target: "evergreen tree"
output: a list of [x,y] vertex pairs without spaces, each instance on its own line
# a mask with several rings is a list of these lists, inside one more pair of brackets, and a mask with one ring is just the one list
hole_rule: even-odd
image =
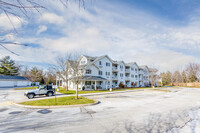
[[37,68],[38,67],[33,67],[30,71],[30,73],[31,81],[36,82],[41,82],[39,83],[43,82],[43,83],[45,82],[41,80],[43,80],[43,71]]
[[0,74],[7,75],[12,75],[10,76],[18,75],[19,70],[19,66],[16,65],[14,60],[12,60],[11,61],[10,56],[5,56],[7,57],[3,57],[1,60],[0,58]]
[[169,85],[171,83],[171,79],[172,75],[170,71],[166,72],[168,73],[161,73],[162,81],[163,85]]

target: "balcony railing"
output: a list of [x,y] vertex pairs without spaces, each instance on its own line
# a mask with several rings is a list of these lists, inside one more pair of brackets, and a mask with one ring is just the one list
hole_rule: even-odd
[[139,74],[143,74],[143,71],[139,71]]
[[125,80],[130,80],[130,77],[125,77]]
[[114,71],[117,71],[119,69],[116,67],[112,67],[113,72]]
[[130,73],[130,69],[125,69],[125,73],[126,72]]
[[113,76],[112,79],[114,80],[118,80],[118,77],[117,76]]

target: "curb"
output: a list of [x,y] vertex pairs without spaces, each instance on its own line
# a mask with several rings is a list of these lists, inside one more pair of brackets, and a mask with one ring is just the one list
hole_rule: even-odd
[[[113,94],[122,93],[131,92],[144,91],[144,89],[139,89],[141,90],[132,90],[118,91],[111,91],[107,92],[93,93],[80,94],[78,95],[84,97],[91,96],[102,95]],[[57,98],[61,97],[65,97],[76,96],[75,94],[65,94],[59,93],[62,95],[58,96],[60,95],[56,95]],[[33,101],[45,99],[50,99],[54,97],[43,97],[40,99],[36,98],[32,99],[27,100],[29,101]],[[19,102],[23,102],[25,101],[21,101]]]
[[141,90],[133,90],[119,91],[112,91],[108,92],[94,93],[80,94],[78,95],[82,96],[86,96],[99,95],[113,94],[122,93],[131,92],[144,91],[144,89],[139,89]]
[[53,106],[36,106],[24,105],[16,103],[13,103],[13,105],[26,108],[41,109],[50,109],[65,108],[78,107],[87,106],[96,105],[101,103],[102,102],[98,101],[93,100],[96,102],[89,104],[85,104],[71,105],[67,105]]

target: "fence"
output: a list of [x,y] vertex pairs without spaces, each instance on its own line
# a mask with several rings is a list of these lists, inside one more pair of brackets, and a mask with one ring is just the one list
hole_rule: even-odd
[[173,83],[172,85],[176,86],[180,86],[191,87],[200,87],[200,83]]

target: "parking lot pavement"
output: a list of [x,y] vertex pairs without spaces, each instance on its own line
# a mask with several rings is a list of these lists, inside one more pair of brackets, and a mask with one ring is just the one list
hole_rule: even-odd
[[[190,132],[192,129],[197,131],[197,130],[200,125],[197,121],[195,126],[191,126],[194,119],[198,119],[198,113],[195,114],[194,112],[198,112],[200,107],[200,89],[189,88],[181,89],[177,91],[168,92],[158,91],[143,91],[122,93],[98,95],[85,96],[99,101],[102,103],[92,106],[87,106],[68,108],[51,109],[47,110],[41,109],[32,109],[19,107],[12,105],[0,106],[0,132],[70,132],[88,133],[121,132],[130,132],[143,133],[152,131],[161,132],[172,131],[176,132],[181,131],[184,129]],[[9,91],[6,96],[9,102],[9,95],[13,93]]]

